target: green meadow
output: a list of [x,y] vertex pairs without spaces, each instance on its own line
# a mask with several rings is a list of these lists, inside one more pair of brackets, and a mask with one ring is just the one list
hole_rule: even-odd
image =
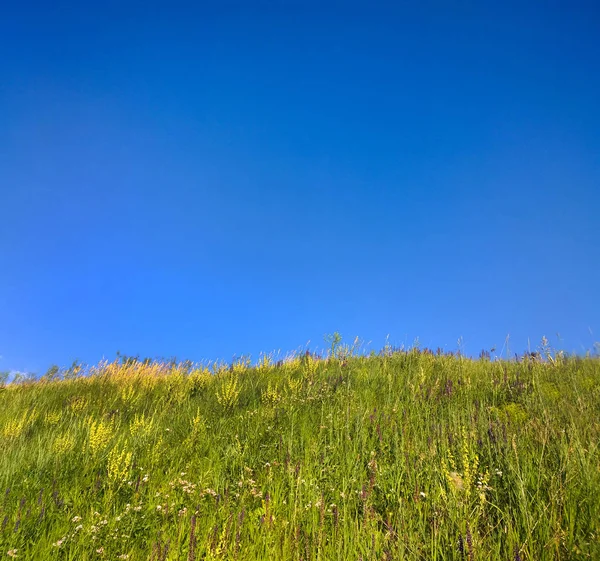
[[243,359],[231,365],[141,361],[130,357],[84,369],[52,370],[41,379],[2,384],[0,391],[0,559],[53,560],[340,560],[504,560],[600,559],[600,358],[532,353],[512,360],[491,360],[485,353],[478,359],[417,349],[384,351],[365,356],[339,344],[322,358],[306,352],[275,363],[265,355],[257,365]]

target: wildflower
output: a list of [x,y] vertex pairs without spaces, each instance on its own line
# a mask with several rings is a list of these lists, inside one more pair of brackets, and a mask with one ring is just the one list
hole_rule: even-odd
[[451,472],[447,474],[447,476],[450,482],[451,482],[455,489],[459,490],[463,489],[464,485],[464,481],[462,477],[456,472]]
[[106,448],[113,433],[113,428],[111,424],[101,421],[91,421],[89,425],[89,448],[93,456],[96,455]]
[[59,455],[66,454],[72,451],[75,445],[75,440],[72,434],[65,434],[57,437],[53,444],[53,451]]
[[66,538],[64,537],[58,540],[58,541],[53,543],[52,545],[55,547],[60,548],[64,542]]
[[79,516],[75,516],[71,521],[74,523],[81,521],[83,519]]
[[82,529],[83,528],[83,524],[82,526],[81,524],[77,526],[74,531],[76,532]]
[[96,552],[97,553],[102,555],[104,552],[104,547],[101,547],[97,549]]
[[420,493],[419,493],[421,497],[426,498],[426,493],[425,493],[421,491]]
[[118,556],[118,559],[122,559],[125,560],[129,559],[129,555],[127,554],[122,554]]
[[126,481],[126,476],[129,472],[132,459],[132,452],[128,451],[125,449],[119,450],[115,447],[110,453],[108,459],[108,476],[110,480],[114,482],[121,481]]
[[13,558],[17,557],[17,549],[12,549],[8,551],[7,554],[9,557],[13,557]]

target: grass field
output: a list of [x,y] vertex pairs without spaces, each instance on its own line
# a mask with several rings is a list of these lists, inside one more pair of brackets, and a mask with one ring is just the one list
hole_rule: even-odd
[[600,559],[600,361],[597,357],[529,356],[509,361],[476,359],[415,349],[356,356],[340,345],[326,359],[305,354],[274,364],[266,357],[253,367],[245,361],[208,368],[183,363],[145,362],[123,358],[82,371],[52,372],[43,379],[4,385],[0,391],[0,558],[32,560],[291,560],[501,560]]

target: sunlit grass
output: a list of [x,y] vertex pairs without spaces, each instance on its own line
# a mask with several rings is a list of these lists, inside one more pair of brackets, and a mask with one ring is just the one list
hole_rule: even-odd
[[307,353],[276,362],[267,354],[253,367],[245,357],[228,366],[121,360],[4,386],[0,391],[0,557],[34,560],[63,559],[198,560],[202,559],[361,560],[495,560],[600,559],[600,360],[547,353],[511,361],[469,358],[414,349],[362,356],[332,339],[332,351],[325,359]]

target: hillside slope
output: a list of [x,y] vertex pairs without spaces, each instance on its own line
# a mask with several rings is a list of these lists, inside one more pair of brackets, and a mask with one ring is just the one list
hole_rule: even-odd
[[324,360],[307,354],[274,365],[266,358],[257,367],[242,363],[205,369],[188,364],[144,363],[133,360],[98,365],[84,375],[7,385],[0,390],[0,492],[0,558],[94,560],[101,559],[162,560],[238,559],[243,560],[398,560],[493,560],[600,559],[600,361],[596,358],[561,358],[545,361],[533,356],[510,362],[471,359],[414,350]]

